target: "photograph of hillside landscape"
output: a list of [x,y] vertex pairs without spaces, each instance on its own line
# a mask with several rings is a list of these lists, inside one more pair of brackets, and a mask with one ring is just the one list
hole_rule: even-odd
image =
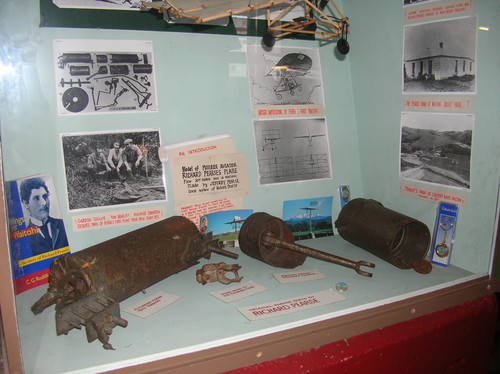
[[401,178],[465,189],[470,189],[470,165],[474,115],[467,114],[424,113],[412,112],[403,112],[401,118],[400,174]]
[[313,239],[321,237],[334,235],[332,220],[332,213],[333,196],[323,197],[308,199],[304,199],[284,201],[283,206],[283,219],[291,230],[295,240]]

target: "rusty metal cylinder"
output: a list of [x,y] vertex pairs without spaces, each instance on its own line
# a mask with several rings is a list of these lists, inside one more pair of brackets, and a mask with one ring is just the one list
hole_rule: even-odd
[[201,235],[195,224],[185,217],[175,216],[68,255],[62,256],[54,260],[50,267],[48,291],[30,308],[34,314],[38,314],[52,304],[56,304],[56,335],[67,334],[71,329],[85,327],[88,341],[101,340],[105,349],[114,349],[109,342],[109,336],[116,325],[126,327],[128,322],[120,317],[119,302],[170,276],[197,264],[201,257],[209,258],[211,251],[236,257],[234,253],[223,250],[217,240],[212,240],[211,235]]
[[335,225],[341,237],[353,244],[402,269],[412,268],[413,262],[417,259],[424,258],[429,248],[431,237],[429,229],[424,223],[384,207],[380,202],[369,199],[358,198],[347,203],[341,211]]
[[[103,293],[114,301],[119,302],[141,291],[167,277],[195,265],[204,254],[205,248],[203,237],[194,223],[184,217],[174,216],[145,227],[95,245],[69,255],[60,257],[52,263],[49,278],[49,291],[71,290],[69,294],[62,298],[63,306],[66,300],[84,297],[97,292]],[[33,312],[39,313],[47,306],[42,298],[41,303],[35,304]]]
[[265,236],[270,233],[274,236],[288,243],[294,243],[295,239],[287,224],[282,220],[263,212],[257,212],[248,217],[245,221],[240,230],[239,237],[240,250],[247,255],[275,267],[288,268],[293,268],[303,264],[307,256],[306,254],[295,251],[275,245],[266,245]]

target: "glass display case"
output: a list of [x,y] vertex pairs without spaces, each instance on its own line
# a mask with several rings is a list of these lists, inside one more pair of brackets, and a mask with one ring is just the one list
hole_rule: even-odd
[[[437,93],[405,91],[405,36],[417,31],[410,15],[426,6],[380,1],[337,2],[350,20],[349,55],[339,55],[333,42],[288,38],[278,42],[271,52],[262,48],[260,37],[240,35],[167,30],[112,26],[120,21],[105,16],[103,28],[67,25],[71,18],[59,20],[66,26],[47,25],[50,3],[22,1],[7,1],[0,9],[0,67],[3,213],[0,217],[1,236],[0,257],[0,301],[8,367],[12,373],[175,372],[222,372],[298,352],[439,310],[500,290],[495,249],[498,228],[499,144],[497,103],[500,89],[493,78],[499,74],[498,29],[494,29],[494,5],[490,2],[477,2],[455,17],[427,19],[432,22],[474,17],[475,85],[474,91]],[[334,228],[333,235],[311,239],[300,238],[296,243],[348,259],[373,263],[372,277],[363,276],[348,268],[310,257],[294,269],[277,268],[244,254],[234,241],[225,247],[240,256],[233,260],[216,254],[164,279],[120,302],[121,317],[129,323],[125,327],[115,326],[109,340],[115,350],[106,350],[98,340],[88,343],[84,328],[57,335],[54,306],[35,316],[30,307],[48,290],[46,284],[20,291],[14,290],[10,245],[11,238],[7,182],[40,174],[51,176],[50,196],[58,196],[58,217],[64,221],[70,253],[75,253],[173,216],[181,215],[177,169],[170,152],[180,145],[218,138],[230,139],[233,147],[225,153],[227,160],[245,163],[246,193],[231,199],[233,207],[282,217],[284,201],[332,197],[331,219],[333,224],[342,210],[341,186],[350,186],[350,197],[378,200],[387,208],[423,222],[433,233],[439,201],[448,197],[460,200],[450,265],[434,265],[428,274],[398,267],[347,241]],[[439,117],[445,125],[433,130],[451,137],[455,127],[466,117],[469,149],[467,187],[406,177],[401,167],[407,151],[420,160],[430,151],[407,150],[403,144],[405,122],[429,103],[455,106],[454,118]],[[311,57],[315,86],[322,89],[321,103],[308,109],[320,108],[319,117],[261,118],[254,105],[261,97],[255,90],[255,71],[265,71],[266,79],[271,79],[279,52]],[[113,138],[123,150],[129,143],[137,143],[148,162],[136,162],[147,173],[135,177],[143,183],[138,186],[116,174],[111,181],[87,171],[91,147],[114,149]],[[201,285],[195,275],[203,265],[223,262],[240,265],[241,282],[225,285],[217,282]],[[158,294],[174,295],[175,301],[145,318],[128,312]],[[293,166],[310,174],[287,181],[283,173],[266,182],[265,172],[272,170],[272,160],[284,162],[294,157]],[[308,299],[320,300],[312,308],[301,306],[295,312],[263,317],[269,310]],[[239,287],[258,287],[260,291],[227,303],[215,295]],[[279,275],[316,273],[314,280],[280,284]],[[277,107],[293,109],[301,94],[297,88],[296,96],[288,95]],[[457,165],[441,148],[434,161]],[[324,176],[316,168],[322,161],[319,153],[325,153],[329,172]],[[260,307],[262,318],[249,319],[245,312]],[[432,2],[433,7],[458,6],[456,1]],[[465,30],[453,28],[455,38],[465,37]],[[448,39],[436,41],[438,50],[448,46]],[[154,212],[149,221],[136,219],[144,213]],[[326,133],[313,139],[311,129],[320,129]],[[90,224],[115,217],[113,224]],[[262,55],[263,67],[254,65]],[[258,51],[249,58],[247,51]]]

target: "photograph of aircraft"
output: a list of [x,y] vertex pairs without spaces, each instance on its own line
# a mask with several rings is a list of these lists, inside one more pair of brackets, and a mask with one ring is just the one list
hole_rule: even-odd
[[308,145],[308,147],[312,147],[313,145],[313,139],[316,137],[322,137],[326,135],[324,134],[315,134],[311,135],[310,132],[309,128],[308,130],[308,135],[293,136],[295,137],[293,138],[300,139],[307,139]]
[[[347,39],[349,28],[348,18],[343,15],[333,0],[220,0],[216,1],[200,0],[165,0],[161,1],[141,1],[140,7],[147,10],[153,9],[162,14],[164,19],[168,22],[206,24],[235,15],[241,15],[262,9],[266,9],[267,29],[263,36],[262,42],[267,48],[272,48],[277,39],[297,33],[314,35],[324,41],[330,41],[337,38],[337,50],[343,55],[347,54],[350,48]],[[297,6],[302,6],[304,10],[304,15],[288,21],[284,20],[285,16]],[[285,8],[275,16],[271,16],[271,7],[285,4]],[[327,5],[337,16],[326,14]]]
[[302,86],[296,79],[297,77],[305,75],[308,73],[312,66],[312,59],[308,56],[302,53],[289,53],[282,57],[275,66],[274,66],[268,74],[272,76],[278,83],[273,89],[275,94],[278,99],[282,98],[281,92],[288,92],[292,97],[295,93],[295,90],[302,91]]

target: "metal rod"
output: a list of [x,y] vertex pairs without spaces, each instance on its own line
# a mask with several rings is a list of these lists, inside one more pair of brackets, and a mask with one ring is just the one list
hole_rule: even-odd
[[233,252],[231,252],[222,248],[216,244],[215,243],[219,241],[215,240],[213,244],[212,242],[210,242],[207,244],[207,248],[209,252],[214,252],[219,254],[222,255],[236,259],[238,259],[239,255]]
[[293,251],[299,252],[311,257],[333,263],[354,269],[358,274],[369,277],[372,277],[373,274],[360,269],[361,266],[366,266],[371,268],[375,268],[375,264],[365,261],[354,261],[341,257],[294,243],[289,243],[278,238],[273,234],[268,231],[262,238],[263,244],[269,247],[278,246],[276,247],[286,248]]

